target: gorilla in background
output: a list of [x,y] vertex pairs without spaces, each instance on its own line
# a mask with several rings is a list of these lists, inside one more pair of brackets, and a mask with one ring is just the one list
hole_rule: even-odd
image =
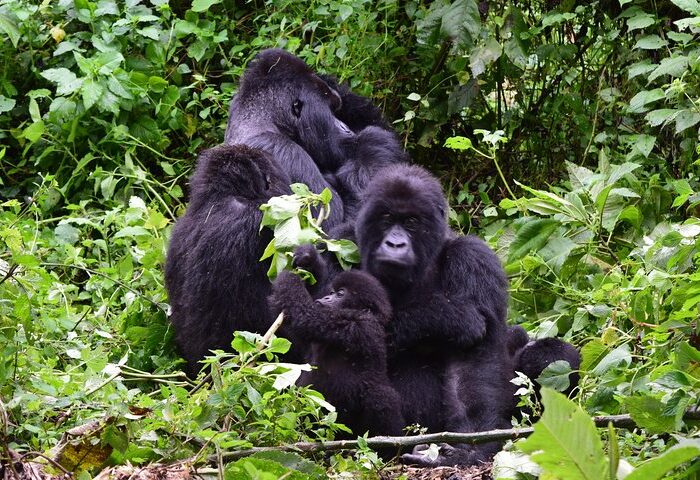
[[271,289],[266,274],[268,264],[259,260],[272,235],[268,229],[258,233],[262,214],[258,206],[274,196],[289,194],[289,179],[266,152],[241,145],[215,147],[200,153],[195,171],[190,181],[190,201],[185,215],[177,221],[172,232],[165,268],[165,281],[172,310],[170,319],[176,329],[176,342],[182,356],[187,362],[186,372],[191,376],[198,372],[198,362],[212,349],[229,349],[234,330],[265,331],[273,322],[265,300]]
[[[250,62],[241,79],[239,88],[231,103],[224,144],[242,144],[262,149],[270,154],[293,183],[305,183],[312,191],[319,193],[330,185],[323,177],[321,170],[334,170],[343,163],[346,156],[342,144],[343,140],[354,137],[354,133],[332,114],[341,107],[341,99],[338,93],[331,88],[300,59],[289,53],[278,49],[268,49],[261,52]],[[341,197],[334,191],[328,225],[332,226],[344,220]]]
[[274,283],[270,302],[273,307],[284,312],[294,334],[311,344],[307,361],[319,368],[308,374],[302,375],[301,384],[311,385],[324,394],[325,398],[338,409],[338,420],[348,426],[358,436],[368,431],[372,435],[401,435],[404,423],[401,417],[399,396],[390,383],[387,374],[385,335],[385,327],[391,319],[391,306],[385,290],[377,280],[365,272],[356,270],[339,273],[333,280],[331,294],[314,301],[308,292],[303,281],[297,276],[288,272],[282,272]]
[[[287,52],[277,49],[268,49],[259,53],[247,68],[241,80],[239,89],[231,104],[225,139],[226,144],[244,144],[262,149],[270,153],[292,182],[306,183],[317,194],[326,187],[332,190],[331,215],[326,224],[330,228],[345,220],[352,220],[357,210],[358,197],[371,176],[383,166],[407,160],[395,134],[382,119],[381,112],[367,99],[352,93],[347,86],[338,84],[330,75],[322,78],[314,73],[302,60]],[[350,130],[342,119],[350,121],[357,131]],[[344,211],[344,202],[349,203],[350,213]]]
[[[270,153],[292,182],[306,183],[316,193],[329,187],[334,194],[331,203],[331,215],[327,222],[329,228],[352,217],[344,214],[343,203],[344,195],[354,202],[358,193],[363,189],[369,175],[383,166],[405,159],[405,155],[393,131],[386,128],[370,126],[381,120],[381,114],[368,100],[354,94],[346,87],[338,85],[330,76],[323,79],[314,73],[302,60],[287,52],[277,49],[268,49],[259,53],[247,68],[241,80],[239,89],[230,106],[229,119],[224,140],[226,144],[243,144],[262,149]],[[338,112],[357,126],[364,125],[355,133],[333,113]],[[334,174],[341,166],[344,170],[338,175]],[[343,98],[350,104],[343,109]],[[342,99],[335,87],[342,91]],[[323,174],[331,175],[325,179]]]

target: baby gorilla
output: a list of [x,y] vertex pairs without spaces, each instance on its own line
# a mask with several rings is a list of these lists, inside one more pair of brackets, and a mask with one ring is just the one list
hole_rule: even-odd
[[348,271],[337,274],[332,283],[332,293],[314,302],[301,278],[288,272],[281,272],[274,284],[270,301],[272,310],[283,311],[296,338],[302,339],[310,345],[308,362],[319,368],[301,378],[301,383],[305,385],[313,384],[338,411],[338,420],[348,426],[355,434],[360,435],[368,431],[373,435],[401,435],[403,425],[399,396],[388,380],[385,340],[385,327],[393,314],[386,291],[374,277],[362,271]]

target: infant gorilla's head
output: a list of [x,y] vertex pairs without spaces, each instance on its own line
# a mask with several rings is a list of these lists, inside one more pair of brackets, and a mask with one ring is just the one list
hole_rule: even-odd
[[391,317],[392,311],[387,292],[378,280],[368,273],[358,270],[343,271],[335,277],[332,283],[332,292],[328,295],[316,301],[326,307],[336,309],[366,310],[379,317],[382,323],[387,323]]

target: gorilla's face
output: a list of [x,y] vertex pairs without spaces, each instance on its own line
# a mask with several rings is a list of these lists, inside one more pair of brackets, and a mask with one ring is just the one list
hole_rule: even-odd
[[403,166],[389,167],[368,186],[364,206],[359,215],[356,231],[364,268],[380,280],[386,288],[393,292],[408,287],[430,271],[443,245],[447,231],[444,213],[446,205],[439,183],[420,167]]
[[301,146],[314,160],[321,171],[335,171],[343,162],[344,158],[343,143],[354,137],[354,133],[341,121],[335,117],[334,110],[340,107],[340,98],[337,92],[331,89],[314,74],[297,79],[288,91],[288,95],[281,99],[283,103],[279,107],[281,111],[279,116],[275,117],[280,129],[287,132],[288,136]]

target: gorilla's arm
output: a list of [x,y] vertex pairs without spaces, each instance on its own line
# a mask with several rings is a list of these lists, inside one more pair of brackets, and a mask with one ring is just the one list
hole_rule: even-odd
[[305,183],[313,193],[320,193],[325,188],[330,188],[332,195],[330,217],[325,221],[332,226],[340,224],[345,216],[341,197],[331,184],[324,178],[311,156],[300,146],[282,134],[266,132],[248,139],[245,143],[252,147],[259,148],[271,154],[281,168],[288,176],[292,183]]
[[507,298],[507,281],[499,260],[486,244],[476,237],[464,236],[446,240],[439,266],[441,271],[438,283],[431,292],[429,297],[418,298],[410,305],[410,315],[402,317],[400,312],[396,313],[396,323],[401,327],[396,329],[393,339],[395,348],[406,348],[427,341],[443,342],[447,341],[453,343],[456,347],[466,349],[479,342],[504,342]]
[[325,308],[317,304],[309,294],[302,280],[297,276],[288,272],[282,272],[275,281],[270,301],[273,307],[285,312],[285,316],[289,321],[295,334],[308,342],[318,342],[328,345],[335,345],[347,351],[370,358],[385,357],[385,334],[378,321],[368,318],[368,314],[354,310]]

